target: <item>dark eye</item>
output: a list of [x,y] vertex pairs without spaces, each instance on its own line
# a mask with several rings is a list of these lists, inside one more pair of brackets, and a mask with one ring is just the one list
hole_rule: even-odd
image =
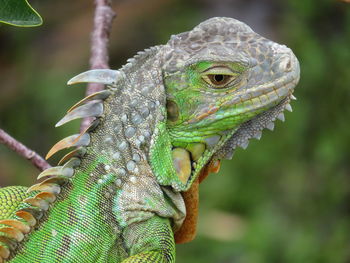
[[226,66],[214,66],[202,72],[201,76],[203,81],[204,81],[211,87],[209,88],[219,89],[223,89],[233,85],[230,84],[234,84],[235,80],[239,78],[241,72],[232,70],[232,69]]
[[232,78],[233,77],[229,75],[219,74],[209,74],[207,76],[212,85],[217,86],[222,86],[228,83]]

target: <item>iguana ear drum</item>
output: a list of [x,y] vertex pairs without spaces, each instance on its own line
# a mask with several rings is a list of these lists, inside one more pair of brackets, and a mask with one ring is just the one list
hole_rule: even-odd
[[175,102],[171,100],[167,100],[166,103],[167,113],[167,117],[169,121],[174,122],[178,120],[179,116],[179,111],[178,106]]

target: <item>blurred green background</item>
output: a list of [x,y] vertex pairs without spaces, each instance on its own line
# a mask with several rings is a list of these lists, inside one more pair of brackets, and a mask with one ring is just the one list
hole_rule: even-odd
[[[350,79],[350,4],[338,1],[291,0],[287,1],[271,0],[126,0],[112,2],[117,14],[111,37],[110,66],[117,69],[138,51],[150,46],[166,42],[170,35],[189,30],[203,20],[215,16],[227,16],[236,18],[246,23],[259,33],[275,41],[291,47],[301,63],[301,79],[295,93],[298,100],[292,103],[294,113],[286,113],[286,123],[277,122],[275,132],[265,131],[261,141],[252,140],[247,150],[238,149],[232,161],[224,161],[220,173],[211,175],[201,186],[201,208],[198,236],[194,242],[177,247],[177,262],[189,263],[204,262],[266,263],[325,262],[350,262]],[[42,155],[59,139],[77,132],[80,123],[76,122],[54,130],[54,125],[64,114],[67,108],[84,96],[84,89],[75,87],[67,87],[65,83],[71,77],[88,68],[89,53],[93,11],[92,1],[81,0],[37,1],[31,2],[44,19],[44,25],[37,28],[17,28],[0,24],[0,127]],[[34,183],[38,172],[32,165],[0,144],[0,186],[17,184],[28,185]]]

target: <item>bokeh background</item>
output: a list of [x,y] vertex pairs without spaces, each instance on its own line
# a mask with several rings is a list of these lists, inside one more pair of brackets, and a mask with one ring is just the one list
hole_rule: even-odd
[[[203,262],[268,263],[309,263],[350,262],[350,50],[350,5],[340,1],[311,0],[139,0],[113,1],[118,17],[114,22],[110,51],[110,66],[117,69],[138,51],[150,46],[166,42],[170,35],[189,30],[203,20],[215,16],[227,16],[236,18],[248,24],[257,32],[275,41],[291,47],[301,63],[301,79],[294,95],[299,99],[292,104],[294,113],[286,113],[286,123],[277,122],[274,132],[265,131],[260,141],[252,140],[247,150],[238,149],[232,161],[223,161],[221,173],[211,175],[201,186],[201,209],[198,236],[192,243],[177,246],[177,262],[190,263]],[[44,18],[44,25],[36,28],[17,28],[0,24],[0,127],[42,155],[58,140],[78,131],[79,121],[54,129],[54,125],[64,114],[67,108],[84,96],[84,89],[75,87],[67,87],[65,83],[71,77],[88,68],[89,53],[94,1],[78,0],[43,1],[31,0],[32,4]],[[38,171],[29,163],[0,144],[0,185],[33,184]],[[58,160],[53,158],[50,164],[55,164]]]

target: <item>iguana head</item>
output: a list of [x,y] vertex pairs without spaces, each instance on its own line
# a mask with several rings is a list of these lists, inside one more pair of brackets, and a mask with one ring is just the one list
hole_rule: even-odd
[[[257,34],[249,27],[243,23],[231,18],[212,18],[200,24],[191,31],[179,34],[172,37],[165,47],[163,72],[167,101],[167,126],[173,147],[173,157],[175,167],[181,179],[186,181],[200,170],[210,158],[229,158],[237,145],[246,148],[249,137],[260,137],[262,129],[268,126],[276,119],[285,108],[290,108],[288,102],[299,79],[299,64],[292,51],[284,45],[280,45]],[[190,171],[187,163],[191,163]]]

